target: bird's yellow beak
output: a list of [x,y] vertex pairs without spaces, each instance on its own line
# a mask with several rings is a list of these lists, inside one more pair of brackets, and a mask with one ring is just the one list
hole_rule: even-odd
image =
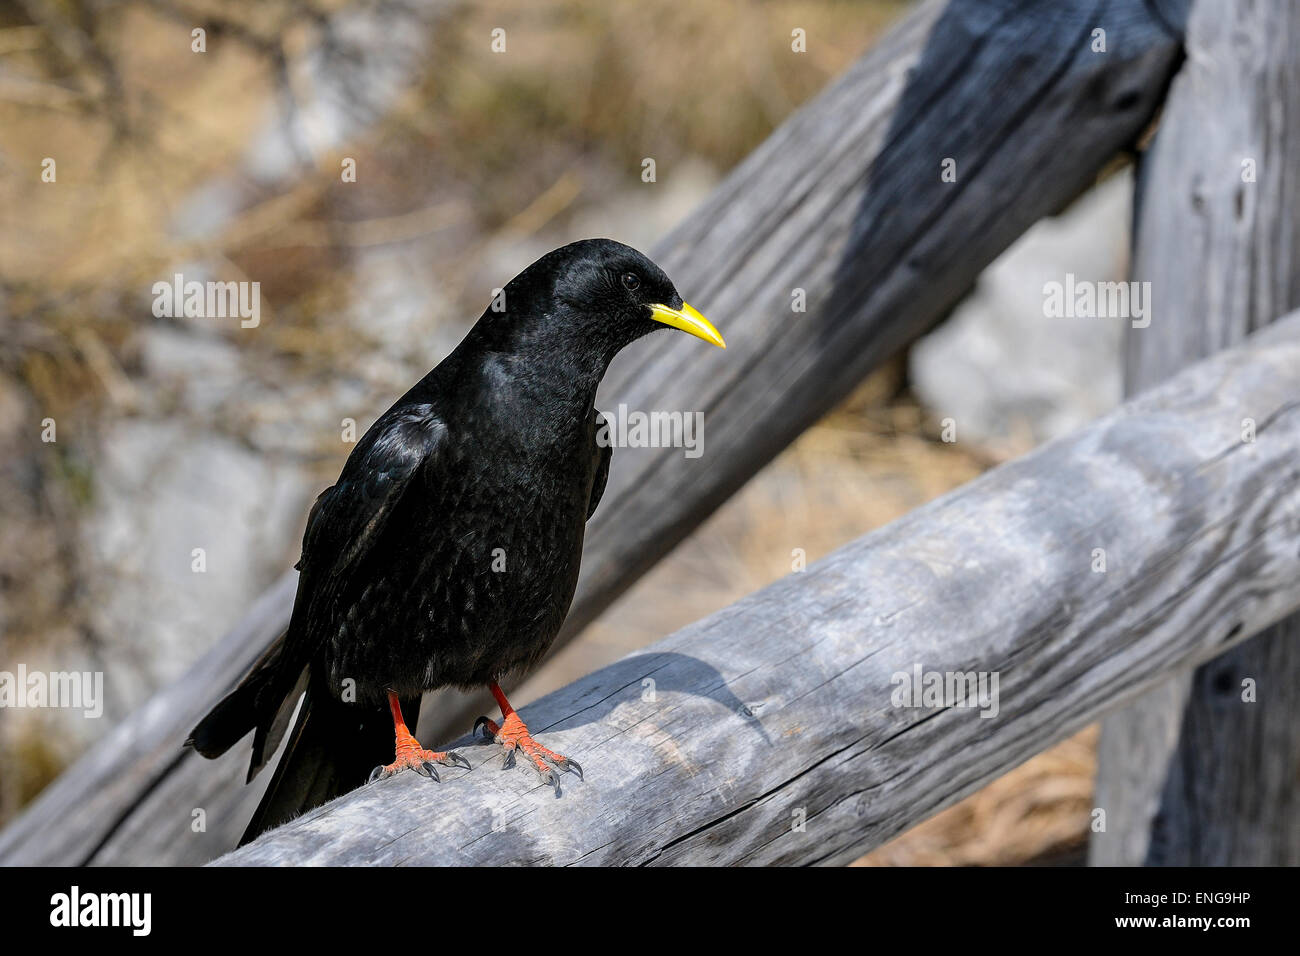
[[700,312],[684,302],[682,307],[679,311],[662,304],[650,305],[651,317],[656,321],[688,333],[725,350],[726,344],[718,330]]

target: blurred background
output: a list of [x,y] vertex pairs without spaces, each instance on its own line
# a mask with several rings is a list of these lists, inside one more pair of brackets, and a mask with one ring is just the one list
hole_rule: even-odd
[[[458,4],[401,0],[214,2],[0,1],[0,500],[0,669],[103,671],[106,713],[97,721],[66,710],[0,709],[0,826],[78,755],[215,643],[271,581],[296,559],[308,506],[349,454],[342,423],[353,418],[358,432],[451,349],[500,285],[543,252],[579,237],[608,236],[647,250],[789,114],[853,62],[907,7],[905,0],[676,3],[661,0]],[[1042,320],[1041,282],[1069,271],[1109,280],[1125,277],[1131,181],[1120,167],[1061,215],[1039,224],[987,270],[974,291],[941,328],[891,363],[784,453],[590,628],[531,678],[516,702],[524,703],[787,574],[792,540],[814,559],[1118,403],[1120,324]],[[864,864],[1058,863],[1082,860],[1091,801],[1095,728],[1088,729],[863,859]],[[187,278],[260,281],[261,325],[153,316],[151,285],[179,271]],[[961,414],[961,441],[941,441],[940,421]],[[207,573],[191,572],[191,550],[206,549]],[[807,31],[806,53],[791,51],[792,29]],[[656,158],[656,182],[641,181],[645,156]],[[44,158],[56,158],[56,181],[42,182]],[[43,420],[55,419],[57,442],[42,442]],[[505,53],[492,51],[495,28],[505,28]],[[355,183],[340,176],[345,160],[355,161]]]

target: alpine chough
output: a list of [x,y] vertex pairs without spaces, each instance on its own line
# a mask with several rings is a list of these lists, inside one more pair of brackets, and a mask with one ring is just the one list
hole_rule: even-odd
[[[582,771],[576,763],[534,741],[498,685],[504,675],[529,669],[548,651],[566,616],[577,584],[585,524],[600,503],[612,457],[608,441],[598,441],[597,386],[619,350],[653,330],[673,327],[725,348],[718,330],[681,298],[663,271],[640,252],[612,240],[592,239],[569,244],[542,257],[506,285],[452,353],[382,414],[351,452],[336,483],[319,495],[306,520],[295,602],[289,626],[238,685],[196,726],[187,742],[205,757],[216,757],[254,730],[249,781],[275,753],[301,696],[297,719],[270,786],[240,843],[376,776],[411,768],[437,781],[437,764],[470,766],[459,753],[424,750],[412,734],[422,693],[443,687],[490,688],[501,710],[502,721],[478,720],[507,751],[507,766],[520,750],[559,794],[559,770]],[[394,762],[374,766],[393,747]]]

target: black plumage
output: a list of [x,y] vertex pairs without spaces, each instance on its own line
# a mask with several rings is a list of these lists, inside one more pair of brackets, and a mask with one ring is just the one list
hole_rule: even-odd
[[503,724],[487,723],[512,756],[518,746],[542,772],[573,763],[533,742],[496,685],[502,676],[529,668],[548,651],[568,611],[578,578],[585,523],[598,506],[610,465],[611,449],[597,439],[596,390],[611,360],[626,345],[655,329],[676,326],[722,346],[716,330],[682,300],[665,274],[641,253],[611,240],[586,240],[554,250],[511,281],[452,353],[381,416],[353,449],[336,483],[318,497],[307,520],[294,611],[287,631],[238,686],[194,729],[189,742],[204,756],[215,757],[255,730],[249,780],[277,748],[300,690],[306,694],[285,754],[244,839],[364,782],[373,765],[391,749],[396,721],[396,759],[386,773],[409,766],[436,777],[435,763],[464,762],[462,757],[420,750],[402,724],[402,715],[414,726],[421,693],[438,688],[491,686],[503,711]]

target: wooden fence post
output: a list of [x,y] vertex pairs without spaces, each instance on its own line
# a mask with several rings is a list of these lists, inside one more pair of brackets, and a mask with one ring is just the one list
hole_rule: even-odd
[[[1198,0],[1187,26],[1187,60],[1171,88],[1161,125],[1139,175],[1133,278],[1151,283],[1151,326],[1130,331],[1125,384],[1130,393],[1142,390],[1300,305],[1300,149],[1300,9],[1290,0]],[[1300,620],[1293,617],[1195,670],[1171,679],[1103,722],[1095,805],[1106,811],[1106,831],[1093,834],[1089,857],[1093,864],[1212,865],[1300,864]],[[1252,422],[1242,422],[1243,442],[1251,439]]]

